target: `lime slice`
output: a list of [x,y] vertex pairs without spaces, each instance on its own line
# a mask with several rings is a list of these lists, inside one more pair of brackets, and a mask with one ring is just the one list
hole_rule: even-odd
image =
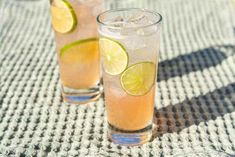
[[60,33],[66,33],[70,32],[76,28],[77,22],[76,15],[71,5],[65,0],[53,0],[51,5],[52,23],[54,30]]
[[61,48],[60,53],[60,60],[65,63],[72,64],[82,62],[91,61],[95,59],[99,58],[99,46],[98,39],[96,38],[90,38],[88,39],[80,40],[72,43]]
[[128,55],[124,47],[119,43],[110,39],[106,38],[101,38],[100,41],[100,47],[102,55],[103,60],[103,64],[105,72],[111,75],[117,75],[123,72],[126,68],[128,64]]
[[155,79],[155,72],[156,70],[155,63],[151,62],[139,62],[141,63],[137,63],[131,66],[122,73],[121,78],[121,84],[123,88],[128,94],[136,96],[144,95],[150,91],[154,83]]

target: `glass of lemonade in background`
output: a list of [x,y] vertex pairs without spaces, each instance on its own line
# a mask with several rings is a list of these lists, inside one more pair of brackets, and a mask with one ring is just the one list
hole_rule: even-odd
[[100,46],[103,71],[104,88],[107,117],[109,125],[108,136],[114,143],[122,145],[138,145],[149,141],[152,135],[152,123],[154,107],[154,103],[158,60],[160,27],[162,19],[160,14],[146,10],[140,9],[122,9],[120,10],[111,10],[100,14],[97,18],[99,26],[100,41],[99,42]]
[[98,35],[97,28],[96,17],[103,9],[103,0],[50,0],[50,5],[52,25],[55,33],[55,37],[60,73],[60,78],[62,85],[62,92],[64,100],[68,102],[75,103],[85,103],[94,100],[98,99],[101,93],[101,88],[99,85],[101,75],[100,70],[100,55],[98,45]]

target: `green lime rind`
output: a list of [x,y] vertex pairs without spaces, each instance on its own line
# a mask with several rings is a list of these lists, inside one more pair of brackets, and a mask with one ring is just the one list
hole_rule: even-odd
[[[122,44],[117,41],[110,38],[105,37],[101,37],[99,40],[101,45],[102,41],[103,42],[107,44],[114,44],[112,45],[113,47],[111,48],[116,48],[109,51],[105,50],[101,48],[103,46],[100,46],[102,56],[107,60],[105,61],[110,60],[106,58],[111,55],[112,56],[116,56],[109,62],[111,63],[106,64],[104,60],[103,63],[103,65],[105,72],[111,75],[118,75],[122,73],[128,66],[129,61],[129,57],[127,52],[125,48]],[[119,69],[114,69],[114,66],[118,67]],[[119,56],[118,55],[117,51],[118,53],[119,51]],[[117,60],[118,57],[119,59],[121,60]],[[109,55],[106,54],[109,53]],[[120,57],[121,55],[121,59],[119,57]],[[106,51],[108,52],[103,52]],[[123,61],[122,63],[120,62]],[[120,66],[121,68],[119,68]]]
[[69,2],[65,0],[62,0],[64,3],[68,8],[69,9],[73,19],[73,23],[74,21],[72,28],[68,31],[63,33],[70,33],[75,30],[76,27],[78,23],[77,21],[77,17],[75,12]]
[[[139,62],[132,65],[127,68],[122,74],[120,78],[121,85],[124,91],[128,94],[132,96],[142,96],[148,93],[152,88],[155,82],[156,76],[156,64],[154,62],[148,61],[142,61],[144,62]],[[133,69],[136,71],[136,69],[134,69],[137,66],[143,64],[148,64],[152,66],[152,69],[148,68],[150,69],[144,69],[144,71],[152,70],[154,71],[150,72],[150,75],[154,77],[150,79],[148,87],[142,90],[137,92],[138,91],[134,91],[132,90],[140,85],[138,83],[137,86],[132,85],[134,84],[129,85],[129,87],[128,88],[126,84],[125,83],[127,82],[125,78],[124,78],[130,70],[131,73],[133,73]],[[129,81],[128,78],[127,80]],[[144,87],[143,84],[142,86]]]
[[65,53],[71,48],[80,44],[93,41],[98,41],[98,38],[88,38],[86,39],[82,39],[69,44],[64,46],[64,47],[60,49],[60,57],[62,57],[64,53]]
[[73,32],[77,26],[78,22],[77,23],[77,18],[76,14],[74,10],[68,1],[64,0],[60,0],[64,5],[71,15],[73,20],[73,22],[72,27],[68,30],[64,32],[59,31],[55,29],[55,31],[59,32],[57,33],[65,34]]

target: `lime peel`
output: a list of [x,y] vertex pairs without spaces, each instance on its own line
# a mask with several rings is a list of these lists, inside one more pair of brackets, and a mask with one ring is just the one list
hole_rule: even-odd
[[127,68],[128,64],[128,55],[124,47],[118,42],[108,38],[100,38],[100,48],[102,53],[103,63],[104,68],[105,72],[111,75],[117,75],[121,73]]
[[98,38],[89,38],[85,39],[82,39],[69,44],[64,46],[64,47],[60,49],[60,57],[63,57],[61,56],[71,48],[77,45],[88,42],[97,41],[98,41]]
[[73,64],[89,62],[89,64],[92,60],[96,60],[100,58],[98,40],[97,38],[89,38],[87,39],[83,39],[69,44],[60,49],[60,55],[59,53],[60,61],[61,61],[67,64]]
[[155,63],[146,61],[147,62],[141,62],[134,64],[129,67],[122,73],[121,78],[121,84],[123,89],[129,94],[135,96],[140,96],[144,95],[149,92],[154,84],[155,80],[155,76],[156,70]]
[[53,0],[52,3],[51,7],[52,19],[52,24],[55,30],[56,31],[63,34],[72,32],[76,27],[77,25],[77,18],[75,13],[72,7],[68,1],[64,0]]

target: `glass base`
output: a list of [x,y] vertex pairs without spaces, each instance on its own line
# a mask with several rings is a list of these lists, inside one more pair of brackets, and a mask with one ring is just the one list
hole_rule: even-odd
[[134,131],[127,131],[121,130],[116,128],[110,124],[109,125],[108,134],[108,138],[114,143],[120,145],[130,146],[134,146],[141,145],[149,141],[151,141],[150,140],[152,136],[152,124],[143,129]]
[[74,89],[66,87],[62,85],[61,88],[64,101],[71,103],[80,104],[82,104],[98,100],[100,96],[102,93],[102,86],[100,85],[95,86],[95,87],[84,89]]

